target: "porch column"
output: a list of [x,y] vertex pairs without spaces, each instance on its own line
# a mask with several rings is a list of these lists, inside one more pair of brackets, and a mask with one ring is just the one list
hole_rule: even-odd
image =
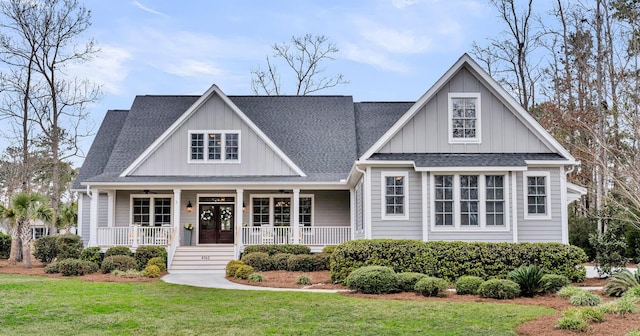
[[115,195],[116,191],[114,190],[109,190],[108,192],[107,190],[108,203],[107,226],[109,227],[113,227],[114,225],[114,221],[115,215],[114,217],[115,211]]
[[354,240],[355,238],[355,225],[356,209],[355,192],[355,188],[351,187],[353,188],[350,188],[350,235],[349,240]]
[[300,189],[293,189],[293,203],[292,207],[293,207],[292,215],[293,219],[292,224],[293,244],[300,244],[300,228],[299,213],[300,193]]
[[242,245],[243,239],[242,234],[243,216],[244,218],[243,208],[243,204],[244,200],[243,195],[243,189],[236,189],[235,215],[234,218],[234,244],[235,254],[237,258],[239,258],[240,252]]
[[174,229],[173,237],[175,238],[169,243],[176,246],[180,246],[181,223],[181,213],[182,209],[181,200],[181,189],[174,189],[173,206],[173,231]]
[[98,246],[97,234],[98,222],[98,214],[99,196],[100,190],[96,189],[89,189],[89,196],[91,197],[90,206],[90,211],[89,234],[89,241],[88,246]]

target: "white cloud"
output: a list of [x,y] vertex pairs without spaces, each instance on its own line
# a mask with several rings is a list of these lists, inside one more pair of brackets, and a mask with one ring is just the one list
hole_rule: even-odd
[[131,59],[131,54],[125,49],[109,45],[100,45],[101,50],[94,58],[87,62],[79,64],[70,65],[68,69],[69,74],[81,78],[87,79],[100,85],[105,93],[118,94],[122,93],[122,85],[129,73],[129,69],[126,65],[127,61]]
[[395,61],[385,53],[369,49],[365,47],[349,43],[344,43],[342,46],[342,52],[347,59],[354,61],[371,65],[384,70],[403,73],[407,73],[410,71],[410,67],[400,62]]
[[432,41],[430,37],[423,33],[416,33],[410,30],[400,30],[388,27],[381,24],[365,18],[360,18],[356,23],[359,29],[360,35],[367,40],[389,52],[394,53],[406,54],[421,53],[429,51],[432,46]]
[[166,17],[168,17],[168,15],[153,9],[142,4],[138,1],[133,1],[133,4],[140,9],[146,12],[156,15]]
[[417,0],[393,0],[391,1],[393,6],[400,9],[414,5],[417,3]]
[[169,73],[183,77],[196,77],[204,75],[210,75],[219,76],[223,74],[223,70],[216,67],[210,62],[204,62],[196,60],[191,59],[187,59],[181,61],[177,63],[171,64],[163,70]]

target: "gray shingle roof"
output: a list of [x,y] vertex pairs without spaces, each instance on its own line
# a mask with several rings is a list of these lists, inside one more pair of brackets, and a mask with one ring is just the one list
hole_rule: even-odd
[[403,115],[407,112],[410,107],[415,104],[412,102],[363,102],[354,104],[354,108],[356,121],[357,139],[357,156],[359,157],[363,154]]
[[511,167],[526,166],[525,160],[561,160],[565,159],[561,155],[553,153],[463,153],[465,154],[457,153],[376,153],[369,159],[374,160],[384,160],[413,161],[417,167],[474,167],[478,166],[485,167]]

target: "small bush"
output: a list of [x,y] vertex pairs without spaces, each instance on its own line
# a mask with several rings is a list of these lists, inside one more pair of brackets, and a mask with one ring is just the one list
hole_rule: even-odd
[[44,264],[48,264],[52,262],[56,257],[58,252],[56,246],[57,236],[53,235],[45,236],[38,239],[34,242],[34,249],[33,254],[36,259]]
[[112,255],[108,257],[105,257],[102,263],[101,267],[102,273],[110,273],[115,270],[126,271],[132,269],[138,270],[138,265],[136,259],[131,256],[123,255]]
[[274,270],[287,270],[288,262],[289,257],[293,255],[294,254],[284,253],[278,253],[271,256],[270,255],[272,268]]
[[543,287],[546,292],[553,293],[570,284],[570,282],[568,278],[562,275],[552,274],[545,274],[542,278]]
[[312,256],[307,254],[300,254],[298,255],[294,255],[289,257],[287,265],[287,270],[292,271],[309,272],[314,271],[314,261]]
[[80,258],[80,255],[83,248],[83,244],[80,236],[73,234],[64,234],[62,235],[56,235],[56,247],[57,253],[56,257],[59,259],[76,258]]
[[574,295],[578,293],[585,292],[585,290],[581,288],[573,286],[564,286],[556,293],[559,297],[567,299]]
[[166,271],[166,260],[161,257],[154,257],[148,260],[146,267],[147,266],[153,265],[158,266],[158,267],[161,273],[162,272]]
[[398,289],[398,279],[396,273],[391,268],[382,266],[367,266],[355,270],[347,277],[346,284],[349,289],[362,293],[369,294],[379,294],[396,292]]
[[625,336],[640,336],[640,329],[636,329],[626,334]]
[[235,277],[236,272],[239,267],[245,265],[245,263],[239,260],[230,260],[232,261],[228,262],[225,268],[225,272],[227,277]]
[[609,302],[603,304],[598,308],[605,313],[623,315],[628,314],[632,314],[638,312],[638,299],[631,297],[622,297],[622,298]]
[[237,268],[234,277],[240,279],[248,279],[248,278],[254,271],[253,267],[252,267],[248,265],[242,265]]
[[607,284],[604,288],[607,295],[612,296],[622,296],[628,289],[636,286],[640,286],[640,266],[638,266],[637,272],[633,273],[626,269],[612,275]]
[[11,242],[11,236],[7,234],[0,232],[0,259],[5,259],[9,258]]
[[329,245],[331,246],[326,246],[322,249],[322,253],[332,254],[336,249],[337,247],[337,245]]
[[295,284],[307,286],[312,284],[312,282],[309,276],[305,275],[299,275],[295,280]]
[[519,285],[521,291],[521,295],[527,297],[532,297],[536,295],[544,292],[544,284],[542,279],[545,274],[543,270],[536,265],[531,265],[527,266],[522,266],[508,273],[508,278],[513,281]]
[[162,258],[166,265],[167,256],[167,252],[164,246],[140,246],[135,250],[134,256],[138,263],[139,270],[145,268],[149,260],[153,258]]
[[143,276],[149,278],[155,278],[159,277],[160,273],[160,268],[156,265],[148,265],[150,266],[146,266],[143,271]]
[[592,307],[583,307],[579,308],[569,308],[563,311],[562,314],[564,316],[575,316],[584,319],[588,321],[599,323],[605,321],[605,317],[603,312],[599,309]]
[[583,318],[579,316],[575,316],[564,316],[559,319],[557,325],[555,326],[561,329],[583,332],[587,331],[589,328],[587,321]]
[[101,248],[99,247],[89,247],[84,249],[83,249],[80,254],[80,259],[89,261],[94,262],[100,266],[102,261],[101,253]]
[[70,259],[63,259],[58,262],[58,267],[59,273],[65,276],[80,276],[86,274],[94,273],[99,269],[96,263],[89,261],[77,259]]
[[282,245],[254,245],[246,246],[243,253],[263,252],[273,255],[278,253],[301,254],[310,254],[311,252],[309,247],[304,245],[290,245],[284,244]]
[[402,273],[397,273],[398,281],[398,287],[400,291],[411,292],[415,291],[415,284],[420,280],[427,276],[421,273],[411,272],[404,272]]
[[493,279],[484,282],[479,286],[478,291],[481,297],[489,298],[502,299],[511,299],[517,297],[520,293],[520,289],[518,284],[510,280],[500,279]]
[[55,261],[45,266],[44,271],[49,274],[60,273],[59,266],[59,261]]
[[253,273],[249,275],[248,280],[249,283],[260,283],[265,281],[266,280],[264,276],[262,274],[258,273]]
[[272,259],[267,253],[263,252],[254,252],[250,253],[244,253],[241,259],[245,264],[251,266],[257,271],[268,271],[273,269],[273,264]]
[[480,286],[484,281],[482,278],[475,276],[462,276],[455,282],[456,293],[460,295],[473,294],[473,295],[477,294]]
[[314,271],[325,271],[330,269],[330,260],[331,254],[322,252],[324,253],[320,253],[312,254],[312,258],[314,267]]
[[110,274],[121,277],[130,278],[143,277],[143,273],[144,272],[133,269],[132,269],[125,271],[115,270]]
[[107,249],[104,255],[105,258],[112,256],[119,255],[129,256],[133,256],[133,254],[128,246],[114,246]]
[[632,297],[640,299],[640,286],[636,286],[629,288],[623,295],[623,297]]
[[576,293],[569,298],[569,304],[576,306],[596,306],[602,303],[602,299],[598,296],[590,292],[586,291]]
[[442,296],[446,290],[448,286],[447,281],[443,279],[434,277],[428,277],[428,276],[419,280],[415,285],[414,289],[416,293],[421,295],[430,297],[433,296]]

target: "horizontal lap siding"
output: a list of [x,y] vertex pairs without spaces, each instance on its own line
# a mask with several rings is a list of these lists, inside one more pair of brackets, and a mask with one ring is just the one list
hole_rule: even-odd
[[393,171],[404,172],[408,169],[388,168],[373,168],[371,178],[371,199],[372,205],[371,209],[372,229],[372,238],[411,239],[422,239],[422,213],[421,178],[420,173],[413,172],[413,169],[409,169],[408,176],[409,220],[382,220],[382,211],[384,206],[381,175],[381,171]]
[[90,229],[90,206],[91,200],[89,196],[85,193],[81,193],[82,201],[82,208],[78,211],[82,211],[81,235],[84,245],[87,246],[89,241]]
[[[356,206],[355,213],[355,226],[351,229],[354,230],[354,239],[365,239],[364,231],[364,227],[365,227],[364,223],[365,219],[364,212],[364,180],[365,179],[361,178],[357,185],[356,190],[356,199],[361,201],[356,201],[355,206]],[[362,230],[356,230],[358,223],[362,223]]]
[[301,194],[314,194],[314,226],[350,226],[350,194],[348,190],[332,191],[306,191],[302,190]]
[[98,216],[98,227],[107,227],[108,225],[108,195],[105,193],[100,193],[99,195]]
[[529,168],[529,171],[550,171],[550,202],[551,220],[524,220],[524,204],[523,175],[520,171],[517,175],[517,194],[519,207],[518,216],[518,234],[520,242],[562,242],[562,237],[561,226],[562,221],[561,216],[561,207],[560,168]]

